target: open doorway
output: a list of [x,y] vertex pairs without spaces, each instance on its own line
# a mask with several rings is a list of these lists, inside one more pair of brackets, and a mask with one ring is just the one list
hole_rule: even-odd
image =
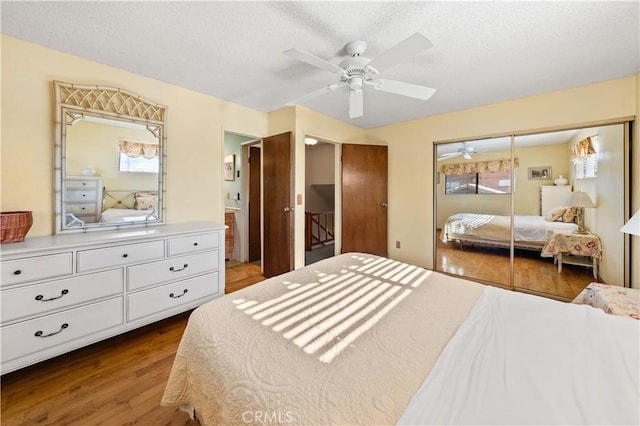
[[243,245],[245,238],[246,231],[243,223],[248,215],[247,206],[244,199],[245,187],[248,182],[249,175],[247,165],[244,159],[244,145],[253,142],[260,143],[255,137],[226,132],[224,132],[224,173],[223,196],[225,224],[227,228],[225,236],[225,257],[227,266],[235,266],[239,263],[248,262]]
[[339,145],[311,137],[305,137],[305,144],[305,265],[334,256],[336,251],[336,177],[335,169],[336,157]]

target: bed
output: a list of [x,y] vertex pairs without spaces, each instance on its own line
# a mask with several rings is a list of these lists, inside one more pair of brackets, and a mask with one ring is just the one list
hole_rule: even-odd
[[[472,213],[459,213],[449,217],[442,229],[441,238],[444,243],[451,242],[458,242],[461,246],[465,243],[503,247],[509,247],[511,238],[511,217],[496,215]],[[551,221],[553,214],[546,216],[520,215],[514,215],[514,246],[521,249],[540,250],[545,246],[554,230],[567,231],[572,231],[578,228],[573,221],[575,215],[568,218],[566,222],[562,220],[562,215]]]
[[104,223],[133,222],[157,220],[158,216],[157,210],[158,198],[157,192],[153,191],[127,190],[105,190],[103,193],[103,210],[99,222]]
[[640,321],[608,314],[586,305],[569,304],[536,296],[494,288],[378,256],[349,252],[273,278],[207,303],[192,312],[180,344],[161,403],[165,406],[178,406],[205,425],[259,423],[318,424],[639,424],[639,358]]

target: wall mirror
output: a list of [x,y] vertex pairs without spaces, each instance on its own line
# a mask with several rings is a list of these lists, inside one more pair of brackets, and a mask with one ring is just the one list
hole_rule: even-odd
[[[439,271],[509,288],[570,301],[591,282],[597,281],[617,285],[629,286],[628,237],[619,230],[629,216],[629,124],[624,123],[531,134],[437,143],[434,147],[435,190],[434,195],[436,239],[434,243],[434,267]],[[581,221],[586,233],[578,233]]]
[[55,203],[55,233],[87,231],[162,224],[166,213],[164,206],[164,192],[166,148],[166,107],[149,102],[134,94],[120,89],[97,86],[84,86],[59,82],[54,82],[56,98]]

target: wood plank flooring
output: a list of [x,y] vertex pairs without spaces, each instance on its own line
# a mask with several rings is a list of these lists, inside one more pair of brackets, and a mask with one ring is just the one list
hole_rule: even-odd
[[[592,270],[583,266],[569,265],[564,265],[560,275],[552,258],[541,258],[539,251],[517,250],[514,262],[514,282],[517,289],[522,291],[545,295],[565,301],[569,301],[575,298],[589,283],[597,281],[592,274]],[[464,276],[479,280],[509,285],[510,279],[509,250],[501,248],[491,248],[466,245],[461,250],[456,243],[443,243],[438,239],[437,251],[438,255],[436,269],[450,273]]]
[[[0,421],[3,426],[24,425],[77,425],[81,426],[100,425],[197,425],[176,407],[163,407],[159,405],[180,339],[186,326],[190,311],[142,328],[2,376],[1,381],[1,414]],[[231,263],[226,271],[226,294],[263,280],[259,265]]]

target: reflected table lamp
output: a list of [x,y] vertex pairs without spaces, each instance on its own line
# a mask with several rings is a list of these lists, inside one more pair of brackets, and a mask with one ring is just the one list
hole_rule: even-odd
[[634,235],[640,235],[640,210],[638,210],[628,222],[621,228],[621,232]]
[[587,232],[584,226],[584,208],[594,208],[595,206],[589,196],[586,192],[577,191],[573,193],[573,196],[570,203],[570,206],[576,208],[576,212],[577,218],[578,229],[574,231],[574,233],[581,234],[586,234]]

